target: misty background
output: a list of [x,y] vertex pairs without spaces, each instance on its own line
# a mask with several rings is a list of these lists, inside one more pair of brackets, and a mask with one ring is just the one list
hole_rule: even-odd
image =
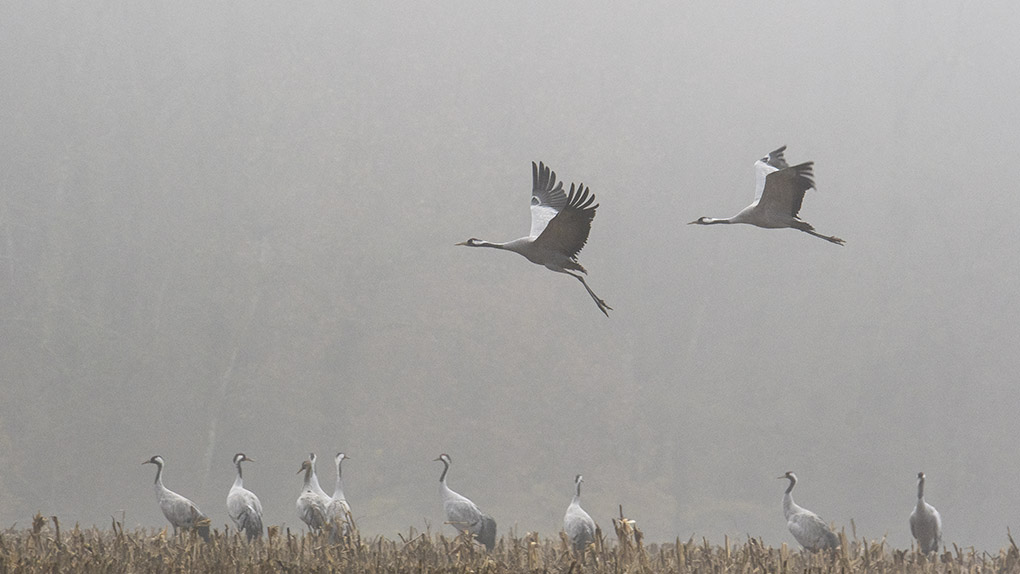
[[[437,489],[442,451],[454,459],[448,483],[497,519],[500,531],[557,533],[578,472],[585,476],[582,504],[605,530],[621,505],[650,541],[753,536],[794,545],[782,515],[783,471],[798,473],[797,502],[841,527],[906,548],[918,470],[928,473],[926,497],[943,515],[946,543],[996,550],[1019,524],[1016,373],[1020,370],[1018,196],[1018,6],[1011,2],[865,2],[847,3],[648,2],[636,7],[582,2],[279,3],[43,2],[0,5],[0,353],[0,525],[25,527],[36,512],[87,525],[167,526],[152,494],[152,454],[166,457],[165,485],[193,500],[222,529],[235,452],[246,452],[245,485],[262,498],[266,522],[303,529],[294,507],[303,480],[295,473],[310,451],[318,453],[320,482],[332,493],[332,455],[343,450],[346,495],[364,534],[391,536],[428,525],[447,533]],[[453,246],[471,236],[503,242],[528,233],[532,161],[545,161],[563,181],[588,184],[601,205],[581,257],[593,289],[615,309],[606,319],[577,282],[508,253]],[[813,160],[818,190],[809,192],[800,215],[824,234],[846,239],[842,248],[792,230],[685,225],[700,216],[729,217],[752,201],[755,160],[785,143],[790,164]]]

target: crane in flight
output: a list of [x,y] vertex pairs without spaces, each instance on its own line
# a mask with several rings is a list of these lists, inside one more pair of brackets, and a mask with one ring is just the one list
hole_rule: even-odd
[[922,553],[928,554],[939,550],[942,540],[942,528],[941,517],[938,511],[924,500],[924,493],[925,475],[922,471],[917,474],[918,486],[917,503],[909,518],[910,529],[913,536],[918,542]]
[[444,468],[440,478],[440,494],[448,524],[452,525],[461,533],[467,532],[472,535],[490,551],[494,548],[496,537],[496,524],[493,518],[482,513],[477,506],[469,499],[451,490],[447,485],[446,477],[453,460],[445,453],[433,460],[443,462]]
[[798,216],[806,190],[815,188],[813,176],[813,162],[806,162],[791,167],[784,158],[785,145],[756,161],[756,185],[754,201],[734,216],[727,218],[716,218],[702,217],[689,223],[704,225],[743,223],[771,229],[780,228],[793,228],[838,245],[844,245],[844,240],[834,236],[827,236],[817,233],[812,225],[802,220]]
[[210,519],[203,514],[193,502],[181,495],[166,488],[162,481],[162,473],[165,462],[161,456],[155,455],[141,464],[154,464],[158,467],[154,484],[157,501],[163,514],[173,527],[175,536],[179,530],[189,530],[194,529],[207,543],[210,539],[209,534]]
[[789,479],[789,485],[785,492],[783,500],[783,509],[789,531],[802,547],[812,552],[823,549],[835,549],[839,544],[839,538],[818,515],[797,505],[792,499],[792,491],[797,482],[797,476],[792,472],[787,472],[777,479]]
[[581,282],[600,310],[607,316],[612,308],[596,295],[585,280],[586,270],[577,260],[577,255],[586,244],[598,204],[593,204],[595,197],[583,184],[576,186],[571,182],[569,194],[564,191],[562,182],[557,181],[555,172],[542,163],[536,165],[533,161],[533,192],[531,200],[531,229],[528,236],[504,243],[496,243],[473,238],[457,244],[472,247],[488,247],[516,252],[535,264],[542,265],[553,271],[570,275]]
[[262,536],[262,520],[263,512],[261,503],[255,494],[243,486],[241,463],[246,461],[255,462],[242,453],[234,455],[233,461],[237,471],[237,475],[227,497],[227,504],[228,514],[239,532],[244,532],[249,541]]
[[594,541],[596,528],[595,523],[588,513],[580,505],[580,491],[583,478],[579,473],[575,478],[576,491],[565,513],[563,527],[575,551],[583,552],[586,547]]

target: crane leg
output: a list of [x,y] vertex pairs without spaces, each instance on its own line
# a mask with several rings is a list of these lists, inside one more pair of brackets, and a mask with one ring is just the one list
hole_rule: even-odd
[[808,229],[800,229],[803,231],[811,235],[828,241],[835,244],[840,245],[844,245],[844,240],[834,236],[825,236],[818,233],[812,230]]
[[612,310],[612,308],[605,303],[602,299],[597,296],[587,283],[584,277],[564,270],[563,272],[578,279],[582,283],[589,294],[595,302],[601,312],[602,311],[608,318],[608,314],[607,310]]

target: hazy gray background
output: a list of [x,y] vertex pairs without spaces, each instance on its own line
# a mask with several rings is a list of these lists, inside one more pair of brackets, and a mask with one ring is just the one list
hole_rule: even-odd
[[[576,472],[585,474],[584,506],[606,528],[620,503],[651,540],[752,535],[793,544],[780,511],[784,470],[800,474],[796,501],[842,526],[907,547],[917,471],[928,473],[928,499],[944,514],[946,541],[996,550],[1019,524],[1016,373],[1020,367],[1017,127],[1020,119],[1017,26],[1020,8],[1010,2],[646,3],[640,7],[538,2],[483,7],[480,3],[11,3],[0,6],[0,337],[0,526],[27,525],[35,511],[101,527],[123,512],[128,526],[164,527],[151,487],[155,468],[139,463],[157,452],[167,458],[166,485],[191,498],[222,527],[234,452],[252,455],[245,483],[263,499],[267,523],[301,527],[294,509],[302,457],[316,450],[324,487],[332,492],[331,454],[345,450],[347,496],[365,533],[391,536],[412,526],[443,528],[437,485],[440,451],[454,457],[449,483],[498,519],[501,530],[558,532]],[[528,232],[531,160],[548,162],[564,181],[588,183],[601,205],[582,260],[594,290],[616,309],[605,319],[578,283],[511,254],[453,246],[471,236],[505,242]],[[686,226],[698,216],[730,216],[752,200],[755,159],[786,143],[791,164],[814,159],[818,188],[805,200],[802,216],[822,232],[847,239],[842,248],[791,230]]]

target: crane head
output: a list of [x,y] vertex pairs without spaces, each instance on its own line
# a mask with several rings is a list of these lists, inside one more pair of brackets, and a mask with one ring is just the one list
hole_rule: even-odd
[[917,477],[920,480],[922,480],[926,478],[924,472],[918,472]]
[[450,464],[453,462],[448,454],[443,453],[437,458],[433,460],[436,461],[440,461],[445,463],[446,464]]
[[307,471],[311,469],[311,462],[307,460],[306,460],[304,461],[303,461],[301,466],[299,470],[296,474],[299,474],[303,472]]
[[701,217],[696,220],[690,222],[687,224],[697,224],[706,225],[709,223],[708,220],[709,218],[705,217]]
[[779,479],[787,479],[792,481],[796,483],[797,479],[795,475],[792,471],[788,471],[783,475],[776,478]]
[[164,461],[162,457],[158,455],[154,455],[148,460],[142,462],[141,464],[155,464],[159,466],[163,465]]
[[243,453],[238,453],[233,457],[233,461],[235,465],[243,461],[254,462],[254,459],[249,458]]
[[481,240],[475,238],[471,238],[465,241],[454,245],[461,246],[480,246]]
[[341,464],[339,463],[343,460],[350,459],[350,457],[343,453],[341,452],[336,454],[335,459],[336,464]]

